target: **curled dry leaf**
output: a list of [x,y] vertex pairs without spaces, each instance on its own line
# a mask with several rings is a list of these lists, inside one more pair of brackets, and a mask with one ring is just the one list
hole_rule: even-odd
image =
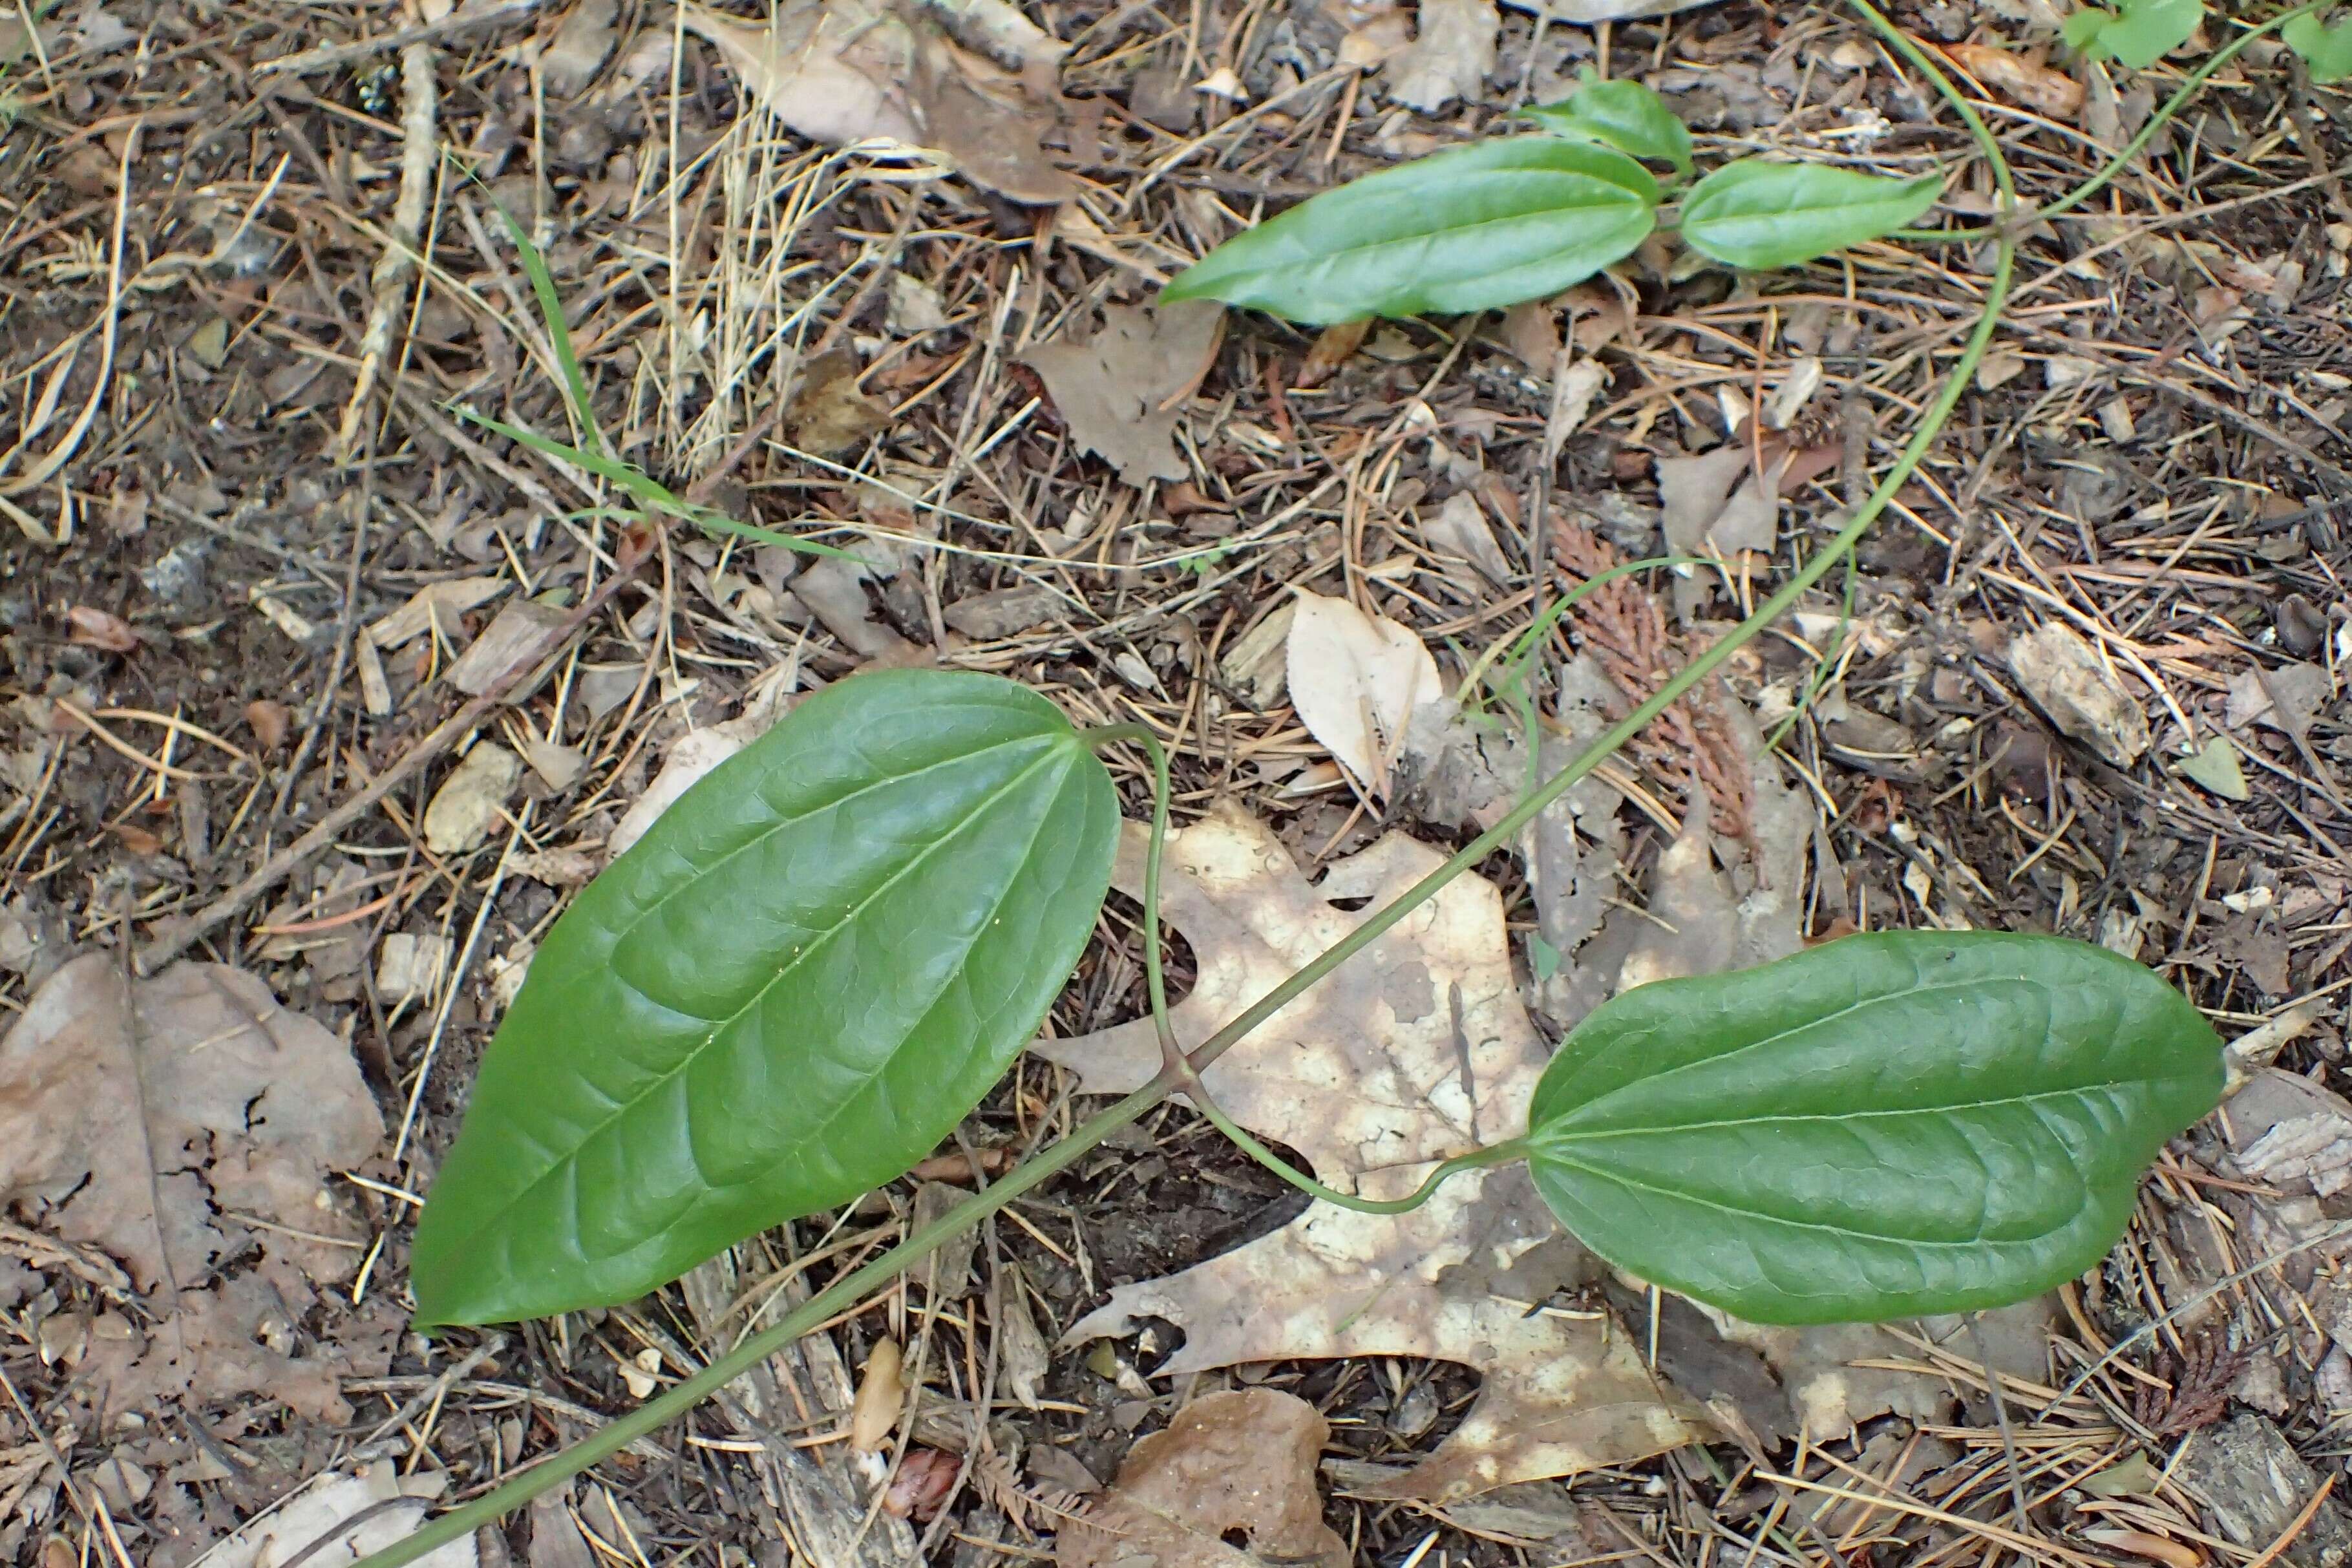
[[953,1492],[963,1463],[956,1455],[931,1448],[919,1447],[908,1449],[885,1491],[881,1506],[891,1517],[927,1521],[936,1517]]
[[1415,634],[1397,622],[1363,612],[1350,602],[1299,590],[1286,644],[1287,684],[1291,700],[1305,726],[1366,789],[1381,792],[1401,751],[1415,710],[1444,702],[1444,692],[1433,658]]
[[257,700],[247,704],[244,711],[246,721],[258,744],[266,751],[275,751],[285,742],[292,720],[292,710],[284,703],[268,700]]
[[[1141,1562],[1165,1568],[1249,1568],[1250,1564],[1280,1563],[1304,1568],[1345,1568],[1350,1555],[1342,1539],[1324,1521],[1317,1479],[1318,1458],[1329,1429],[1314,1407],[1292,1394],[1261,1387],[1212,1394],[1183,1407],[1165,1428],[1135,1443],[1108,1493],[1057,1533],[1055,1558],[1058,1568],[1112,1568]],[[1244,1537],[1244,1544],[1228,1543],[1234,1532]]]
[[2332,696],[2332,684],[2326,669],[2315,664],[2298,663],[2273,668],[2252,667],[2231,678],[2225,713],[2226,721],[2233,729],[2252,722],[2278,731],[2300,745],[2305,741],[2314,719]]
[[73,605],[67,612],[69,642],[78,646],[89,647],[114,653],[131,653],[141,645],[138,634],[122,617],[104,610],[84,605]]
[[616,858],[635,845],[663,813],[705,775],[772,729],[790,708],[783,683],[763,689],[736,718],[684,735],[672,744],[661,769],[646,790],[633,803],[608,837],[606,847],[608,858]]
[[2072,123],[2081,113],[2086,94],[2084,86],[2063,72],[2009,50],[1990,45],[1960,43],[1943,45],[1944,52],[1977,80],[1999,95],[2054,120]]
[[1213,301],[1187,301],[1159,308],[1115,306],[1106,311],[1102,329],[1081,340],[1048,342],[1030,350],[1023,358],[1044,380],[1057,409],[1078,444],[1112,463],[1124,481],[1139,487],[1152,479],[1180,479],[1188,472],[1172,441],[1183,404],[1209,370],[1223,335],[1223,309]]
[[902,1374],[902,1353],[896,1341],[883,1338],[872,1348],[858,1384],[851,1415],[849,1442],[859,1452],[875,1452],[881,1448],[897,1425],[908,1394]]
[[[712,43],[758,105],[798,133],[837,147],[877,139],[936,151],[973,181],[1018,202],[1055,203],[1076,195],[1076,184],[1048,160],[1039,140],[1053,120],[1023,89],[1030,83],[1051,83],[1051,43],[1028,49],[1031,65],[1018,80],[949,38],[935,13],[908,0],[784,0],[767,25],[751,24],[690,3],[682,13],[685,26]],[[982,0],[960,11],[1010,14],[992,29],[1010,40],[1014,21],[1033,35],[1036,30],[998,0]]]
[[39,1227],[116,1259],[164,1319],[143,1337],[127,1328],[80,1365],[81,1384],[110,1411],[150,1409],[163,1400],[215,1401],[264,1389],[316,1419],[349,1421],[327,1335],[299,1359],[261,1341],[263,1325],[300,1317],[358,1268],[368,1230],[341,1200],[336,1174],[368,1161],[383,1139],[382,1121],[346,1045],[313,1021],[285,1010],[254,976],[222,965],[183,963],[129,985],[116,957],[96,952],[65,964],[37,992],[0,1043],[0,1203],[21,1206]]
[[2063,625],[2053,622],[2012,638],[2006,656],[2011,671],[2029,697],[2060,731],[2084,744],[2116,767],[2128,767],[2149,748],[2150,731],[2141,708],[2098,654],[2083,637]]

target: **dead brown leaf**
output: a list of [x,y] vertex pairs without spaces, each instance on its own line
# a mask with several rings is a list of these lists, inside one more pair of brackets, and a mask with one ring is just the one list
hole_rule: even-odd
[[1106,311],[1103,328],[1085,339],[1045,342],[1028,351],[1023,360],[1043,378],[1062,417],[1077,443],[1110,462],[1128,483],[1139,486],[1153,479],[1179,479],[1188,472],[1172,442],[1183,402],[1206,374],[1223,337],[1223,308],[1212,301],[1188,301],[1163,308],[1114,306]]
[[2314,719],[2332,696],[2332,684],[2326,669],[2315,664],[2299,663],[2271,669],[2257,666],[2241,671],[2230,680],[2225,720],[2233,728],[2254,722],[2280,731],[2300,745],[2305,741]]
[[840,458],[857,448],[884,426],[888,412],[859,389],[860,367],[856,354],[839,348],[803,363],[783,423],[787,440],[793,447],[826,458]]
[[2139,705],[2095,648],[2068,626],[2053,622],[2018,635],[2010,644],[2006,660],[2020,687],[2060,731],[2083,742],[2116,767],[2129,767],[2150,745],[2150,731]]
[[[1303,1568],[1345,1568],[1350,1558],[1346,1543],[1323,1520],[1317,1466],[1329,1427],[1314,1407],[1294,1395],[1272,1389],[1252,1388],[1208,1394],[1181,1409],[1165,1430],[1140,1438],[1129,1452],[1108,1493],[1057,1533],[1055,1558],[1059,1568],[1110,1568],[1140,1561],[1164,1568],[1252,1568],[1253,1564],[1279,1563]],[[1232,1532],[1240,1532],[1246,1544],[1228,1543]]]
[[[767,25],[752,24],[691,4],[683,10],[684,26],[710,42],[760,106],[799,134],[839,147],[877,139],[937,151],[973,181],[1017,201],[1050,205],[1076,195],[1076,184],[1046,157],[1040,138],[1054,118],[1024,88],[1050,87],[1054,46],[1007,5],[981,3],[959,10],[1012,15],[981,27],[1022,47],[1028,67],[1018,79],[950,38],[933,11],[905,0],[785,0]],[[1028,32],[1013,39],[1014,23]]]
[[126,654],[136,650],[141,644],[137,632],[118,615],[90,606],[73,605],[67,612],[69,642],[75,645],[96,647],[105,651]]
[[2053,119],[2072,123],[2084,106],[2085,88],[2069,75],[2040,62],[1999,47],[1968,43],[1942,45],[1944,52],[1977,80],[1997,94]]
[[[1158,1372],[1173,1376],[1245,1361],[1415,1353],[1465,1363],[1486,1374],[1476,1405],[1432,1458],[1394,1482],[1393,1496],[1435,1499],[1632,1460],[1683,1443],[1695,1434],[1679,1402],[1659,1389],[1626,1337],[1591,1319],[1528,1310],[1557,1288],[1595,1277],[1594,1261],[1558,1229],[1518,1168],[1456,1178],[1419,1211],[1381,1217],[1317,1205],[1280,1231],[1169,1279],[1122,1287],[1066,1336],[1075,1342],[1128,1331],[1139,1317],[1164,1318],[1186,1329],[1186,1344]],[[1410,1192],[1435,1160],[1523,1130],[1526,1104],[1549,1053],[1520,1004],[1496,888],[1466,875],[1207,1072],[1207,1086],[1236,1121],[1294,1147],[1324,1182],[1383,1197]],[[1364,919],[1331,900],[1384,902],[1441,862],[1435,849],[1394,833],[1308,885],[1267,827],[1228,809],[1170,837],[1164,916],[1192,944],[1199,969],[1194,989],[1172,1012],[1179,1039],[1194,1044]],[[1039,1043],[1036,1050],[1081,1072],[1088,1092],[1125,1092],[1156,1071],[1159,1055],[1149,1019],[1088,1036]],[[1139,886],[1143,835],[1132,830],[1121,849],[1119,885]]]
[[1369,318],[1353,321],[1336,323],[1322,330],[1308,352],[1292,385],[1297,389],[1310,389],[1321,385],[1358,353],[1372,323]]
[[1494,0],[1419,0],[1415,41],[1387,66],[1388,97],[1423,112],[1432,114],[1457,100],[1474,106],[1484,100],[1486,76],[1495,69],[1500,20]]
[[128,987],[117,958],[98,952],[65,964],[32,998],[0,1044],[0,1200],[22,1206],[43,1229],[119,1259],[160,1320],[145,1340],[127,1328],[82,1368],[109,1409],[143,1409],[167,1400],[211,1401],[264,1389],[316,1419],[350,1420],[337,1389],[338,1365],[324,1353],[291,1354],[288,1313],[299,1321],[325,1288],[351,1279],[363,1256],[367,1229],[347,1207],[336,1174],[369,1160],[383,1139],[382,1120],[346,1046],[313,1021],[284,1010],[254,976],[222,965],[183,963]]
[[1286,644],[1287,688],[1301,721],[1366,790],[1385,795],[1391,770],[1405,745],[1413,713],[1421,708],[1444,703],[1444,693],[1433,659],[1416,634],[1387,617],[1365,613],[1349,601],[1299,590]]
[[258,744],[266,751],[274,751],[283,744],[287,737],[293,717],[291,710],[282,702],[263,699],[247,704],[244,716]]

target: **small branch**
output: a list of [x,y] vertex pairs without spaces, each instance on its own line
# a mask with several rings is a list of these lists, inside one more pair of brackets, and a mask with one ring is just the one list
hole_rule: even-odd
[[373,267],[373,298],[362,338],[357,376],[335,440],[335,449],[346,462],[358,445],[359,427],[372,402],[376,383],[392,346],[395,321],[406,296],[405,286],[417,268],[426,211],[434,183],[436,146],[437,88],[433,47],[425,41],[408,44],[403,51],[403,147],[401,177],[387,243]]
[[537,10],[541,0],[473,0],[439,20],[412,26],[373,38],[320,47],[261,63],[253,69],[256,76],[283,73],[306,74],[340,68],[386,51],[452,38],[527,16]]

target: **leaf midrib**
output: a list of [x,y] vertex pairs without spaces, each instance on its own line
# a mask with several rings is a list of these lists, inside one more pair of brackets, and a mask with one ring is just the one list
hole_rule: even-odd
[[[838,933],[854,923],[862,910],[966,829],[996,803],[1063,753],[1060,748],[1051,748],[1040,759],[1012,777],[845,911],[840,919],[815,935],[742,1005],[723,1018],[709,1020],[709,1031],[635,1095],[616,1102],[612,1111],[576,1140],[569,1150],[520,1186],[481,1222],[485,1226],[500,1222],[549,1179],[578,1159],[583,1150],[692,1065],[715,1043],[718,1036],[757,1005],[766,994]],[[615,982],[656,1007],[664,1005],[615,972]],[[898,778],[917,777],[927,768]],[[840,797],[845,802],[862,791]]]
[[[1548,1149],[1544,1154],[1558,1164],[1587,1173],[1598,1181],[1760,1224],[1815,1232],[1855,1241],[1887,1246],[1936,1249],[1976,1247],[2025,1247],[2036,1246],[2078,1222],[2084,1211],[2076,1209],[2061,1224],[2027,1237],[2010,1240],[1988,1240],[1980,1225],[1975,1237],[1947,1241],[1934,1241],[1860,1230],[1824,1222],[1792,1219],[1633,1178]],[[2086,1191],[2097,1190],[2086,1183]]]
[[1897,205],[1910,198],[1907,195],[1888,194],[1857,202],[1820,202],[1805,205],[1769,209],[1753,209],[1710,216],[1703,205],[1696,215],[1685,209],[1683,219],[1685,228],[1694,223],[1728,227],[1737,225],[1769,224],[1807,218],[1816,215],[1845,213]]
[[1579,1142],[1621,1138],[1674,1134],[1785,1123],[1838,1123],[1875,1119],[1936,1115],[2032,1104],[2042,1100],[2083,1096],[2107,1090],[2144,1089],[2181,1080],[2168,1075],[2095,1082],[1985,1100],[1963,1100],[1924,1106],[1834,1112],[1783,1112],[1697,1121],[1586,1131],[1564,1128],[1560,1135]]
[[[1591,181],[1602,189],[1621,192],[1627,199],[1622,202],[1594,202],[1571,206],[1564,204],[1403,237],[1384,238],[1339,247],[1318,256],[1284,263],[1270,260],[1254,263],[1246,271],[1276,273],[1303,266],[1328,267],[1371,251],[1427,240],[1473,235],[1486,227],[1552,216],[1572,211],[1623,211],[1629,214],[1654,213],[1654,205],[1643,201],[1639,194],[1593,176],[1570,170],[1570,176]],[[1237,268],[1227,277],[1244,275],[1244,269]]]
[[[1000,749],[1042,740],[1050,742],[1057,738],[1049,731],[1040,731],[995,742],[973,751],[941,759],[909,771],[876,779],[792,816],[781,816],[751,837],[700,867],[641,910],[614,935],[612,944],[615,949],[628,941],[637,930],[669,903],[740,856],[759,847],[777,833],[857,800],[871,792],[920,778],[940,769],[954,767]],[[665,1005],[648,996],[645,1000]]]
[[[1911,960],[1916,980],[1902,990],[1863,998],[1768,1033],[1738,1047],[1624,1081],[1578,1100],[1573,1110],[1563,1116],[1601,1105],[1616,1097],[1662,1083],[1685,1074],[1720,1069],[1727,1062],[1803,1032],[1832,1023],[1851,1014],[1883,1004],[1937,992],[1976,989],[1996,980],[2012,980],[2021,984],[2046,991],[2040,982],[2022,975],[1978,976],[1964,980],[1930,981],[1921,978],[1916,958]],[[1573,1081],[1560,1091],[1565,1095],[1573,1089]],[[1597,1066],[1602,1059],[1597,1052],[1592,1061]],[[1580,1076],[1584,1065],[1576,1069]]]

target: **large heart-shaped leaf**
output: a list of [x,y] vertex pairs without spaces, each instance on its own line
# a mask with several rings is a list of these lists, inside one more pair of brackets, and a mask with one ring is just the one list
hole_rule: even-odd
[[860,675],[808,699],[771,732],[703,779],[581,895],[547,937],[482,1066],[465,1121],[418,1224],[411,1268],[422,1325],[507,1321],[632,1299],[763,1227],[855,1199],[926,1156],[996,1082],[1033,1033],[1084,949],[1108,883],[1119,817],[1112,784],[1085,741],[1049,701],[1009,681],[968,672],[898,671]]
[[1933,205],[1941,189],[1941,177],[1931,174],[1908,180],[1894,180],[1822,165],[1742,160],[1720,167],[1699,182],[1681,205],[1680,220],[1684,239],[1706,255],[1734,266],[1757,269],[1792,266],[1884,235],[1916,220]]
[[1163,301],[1207,297],[1309,324],[1499,308],[1560,291],[1628,254],[1652,231],[1658,193],[1654,178],[1632,158],[1602,147],[1547,135],[1487,141],[1372,174],[1315,197],[1223,244],[1176,278],[1161,293]]
[[1597,1009],[1563,1044],[1537,1089],[1529,1113],[1530,1167],[1539,1193],[1578,1239],[1617,1266],[1750,1321],[1779,1323],[1870,1321],[2000,1305],[2027,1298],[2092,1268],[2123,1231],[2141,1171],[2165,1142],[2212,1109],[2223,1082],[2220,1041],[2197,1010],[2149,971],[2100,948],[2056,938],[1978,933],[1890,932],[1843,939],[1759,968],[1637,987]]

